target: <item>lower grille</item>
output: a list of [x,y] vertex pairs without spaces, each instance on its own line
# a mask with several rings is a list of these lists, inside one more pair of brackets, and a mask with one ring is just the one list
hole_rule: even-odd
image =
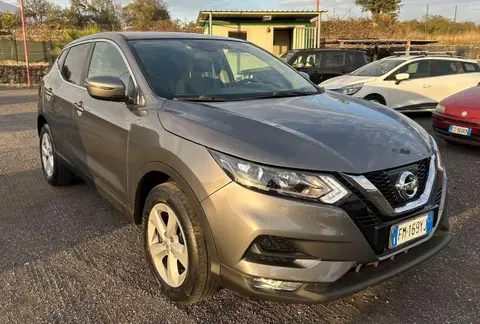
[[284,237],[276,236],[271,236],[263,235],[255,238],[254,244],[256,244],[263,250],[268,252],[293,253],[297,252],[297,251],[289,239]]
[[441,188],[437,191],[436,200],[435,198],[435,203],[438,205],[440,205],[442,196],[442,188]]
[[249,248],[243,257],[248,261],[263,264],[284,267],[292,267],[296,268],[301,267],[295,261],[299,259],[310,259],[315,257],[307,255],[297,250],[290,239],[285,237],[277,236],[261,235],[254,240]]
[[295,261],[296,259],[284,257],[272,256],[260,254],[252,253],[248,253],[245,258],[246,260],[267,265],[277,266],[284,267],[299,267],[295,265]]

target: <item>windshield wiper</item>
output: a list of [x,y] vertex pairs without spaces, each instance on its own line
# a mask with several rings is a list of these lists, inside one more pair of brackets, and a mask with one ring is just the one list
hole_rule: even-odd
[[177,97],[173,98],[174,100],[185,101],[208,102],[222,102],[231,101],[230,99],[223,97],[214,96],[210,96],[200,95],[202,96],[194,97]]
[[273,98],[292,97],[305,96],[314,95],[322,93],[322,91],[304,91],[289,90],[285,91],[281,91],[255,96],[240,98],[236,100],[244,100],[263,99]]

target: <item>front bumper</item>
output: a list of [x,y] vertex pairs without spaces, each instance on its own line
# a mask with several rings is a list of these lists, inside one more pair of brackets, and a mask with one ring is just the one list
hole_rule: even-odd
[[[210,224],[221,265],[221,277],[224,287],[249,295],[265,299],[304,303],[328,301],[351,294],[392,277],[428,259],[447,245],[451,238],[448,227],[445,204],[446,180],[445,174],[438,182],[442,191],[441,201],[433,197],[424,209],[435,209],[437,217],[434,229],[430,235],[398,250],[382,253],[374,250],[362,231],[352,218],[342,208],[264,194],[247,189],[235,183],[231,183],[204,200],[202,206]],[[257,252],[257,239],[264,237],[285,238],[294,249],[294,254],[299,257],[293,262],[283,263],[285,255],[291,256],[293,252],[283,253],[264,251],[267,257],[260,259],[251,257],[251,251]],[[263,278],[302,283],[301,287],[293,292],[257,289],[253,285],[254,278]],[[425,210],[416,210],[416,214]]]
[[[432,113],[432,119],[433,129],[436,135],[444,139],[455,142],[472,145],[480,146],[480,124],[468,121],[457,117],[453,117],[443,114],[436,112]],[[454,125],[464,127],[471,128],[471,136],[467,136],[449,133],[449,126]]]

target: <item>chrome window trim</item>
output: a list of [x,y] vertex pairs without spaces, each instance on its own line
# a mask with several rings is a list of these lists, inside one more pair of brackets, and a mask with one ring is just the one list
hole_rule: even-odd
[[427,203],[430,197],[434,184],[436,173],[436,156],[432,155],[430,159],[429,172],[424,191],[420,197],[416,200],[394,209],[379,190],[364,176],[356,176],[344,174],[347,180],[358,189],[359,189],[364,196],[378,208],[381,213],[390,216],[394,216],[421,207]]
[[[135,87],[136,97],[135,99],[137,104],[139,101],[139,97],[140,97],[138,84],[130,65],[124,53],[121,49],[120,46],[113,41],[108,39],[102,38],[97,38],[99,39],[94,39],[77,42],[68,45],[63,48],[62,53],[67,50],[75,46],[84,44],[88,43],[105,42],[112,44],[118,51],[122,57],[124,62],[126,65],[131,77]],[[68,84],[87,91],[86,87],[79,86],[65,80],[62,75],[58,67],[58,64],[56,64],[58,73],[63,81]],[[91,56],[88,63],[90,64]],[[61,52],[59,56],[60,58]]]

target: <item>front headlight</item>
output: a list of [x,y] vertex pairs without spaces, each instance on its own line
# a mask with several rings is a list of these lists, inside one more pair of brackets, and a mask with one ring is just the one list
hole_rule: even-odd
[[445,111],[445,106],[444,106],[441,104],[437,104],[435,111],[439,113],[442,113],[442,115]]
[[263,166],[250,162],[242,160],[221,153],[210,151],[216,161],[232,180],[246,187],[256,189],[267,192],[273,192],[284,195],[310,199],[320,200],[322,203],[332,204],[337,202],[349,194],[348,190],[341,185],[333,176],[296,171],[292,171]]
[[358,84],[357,84],[344,87],[336,90],[336,91],[346,95],[351,95],[355,94],[361,90],[364,84],[362,83]]
[[445,172],[445,168],[444,166],[442,157],[435,139],[434,140],[433,136],[429,136],[431,137],[432,144],[434,149],[437,166],[437,170],[438,169],[443,172],[444,170]]

